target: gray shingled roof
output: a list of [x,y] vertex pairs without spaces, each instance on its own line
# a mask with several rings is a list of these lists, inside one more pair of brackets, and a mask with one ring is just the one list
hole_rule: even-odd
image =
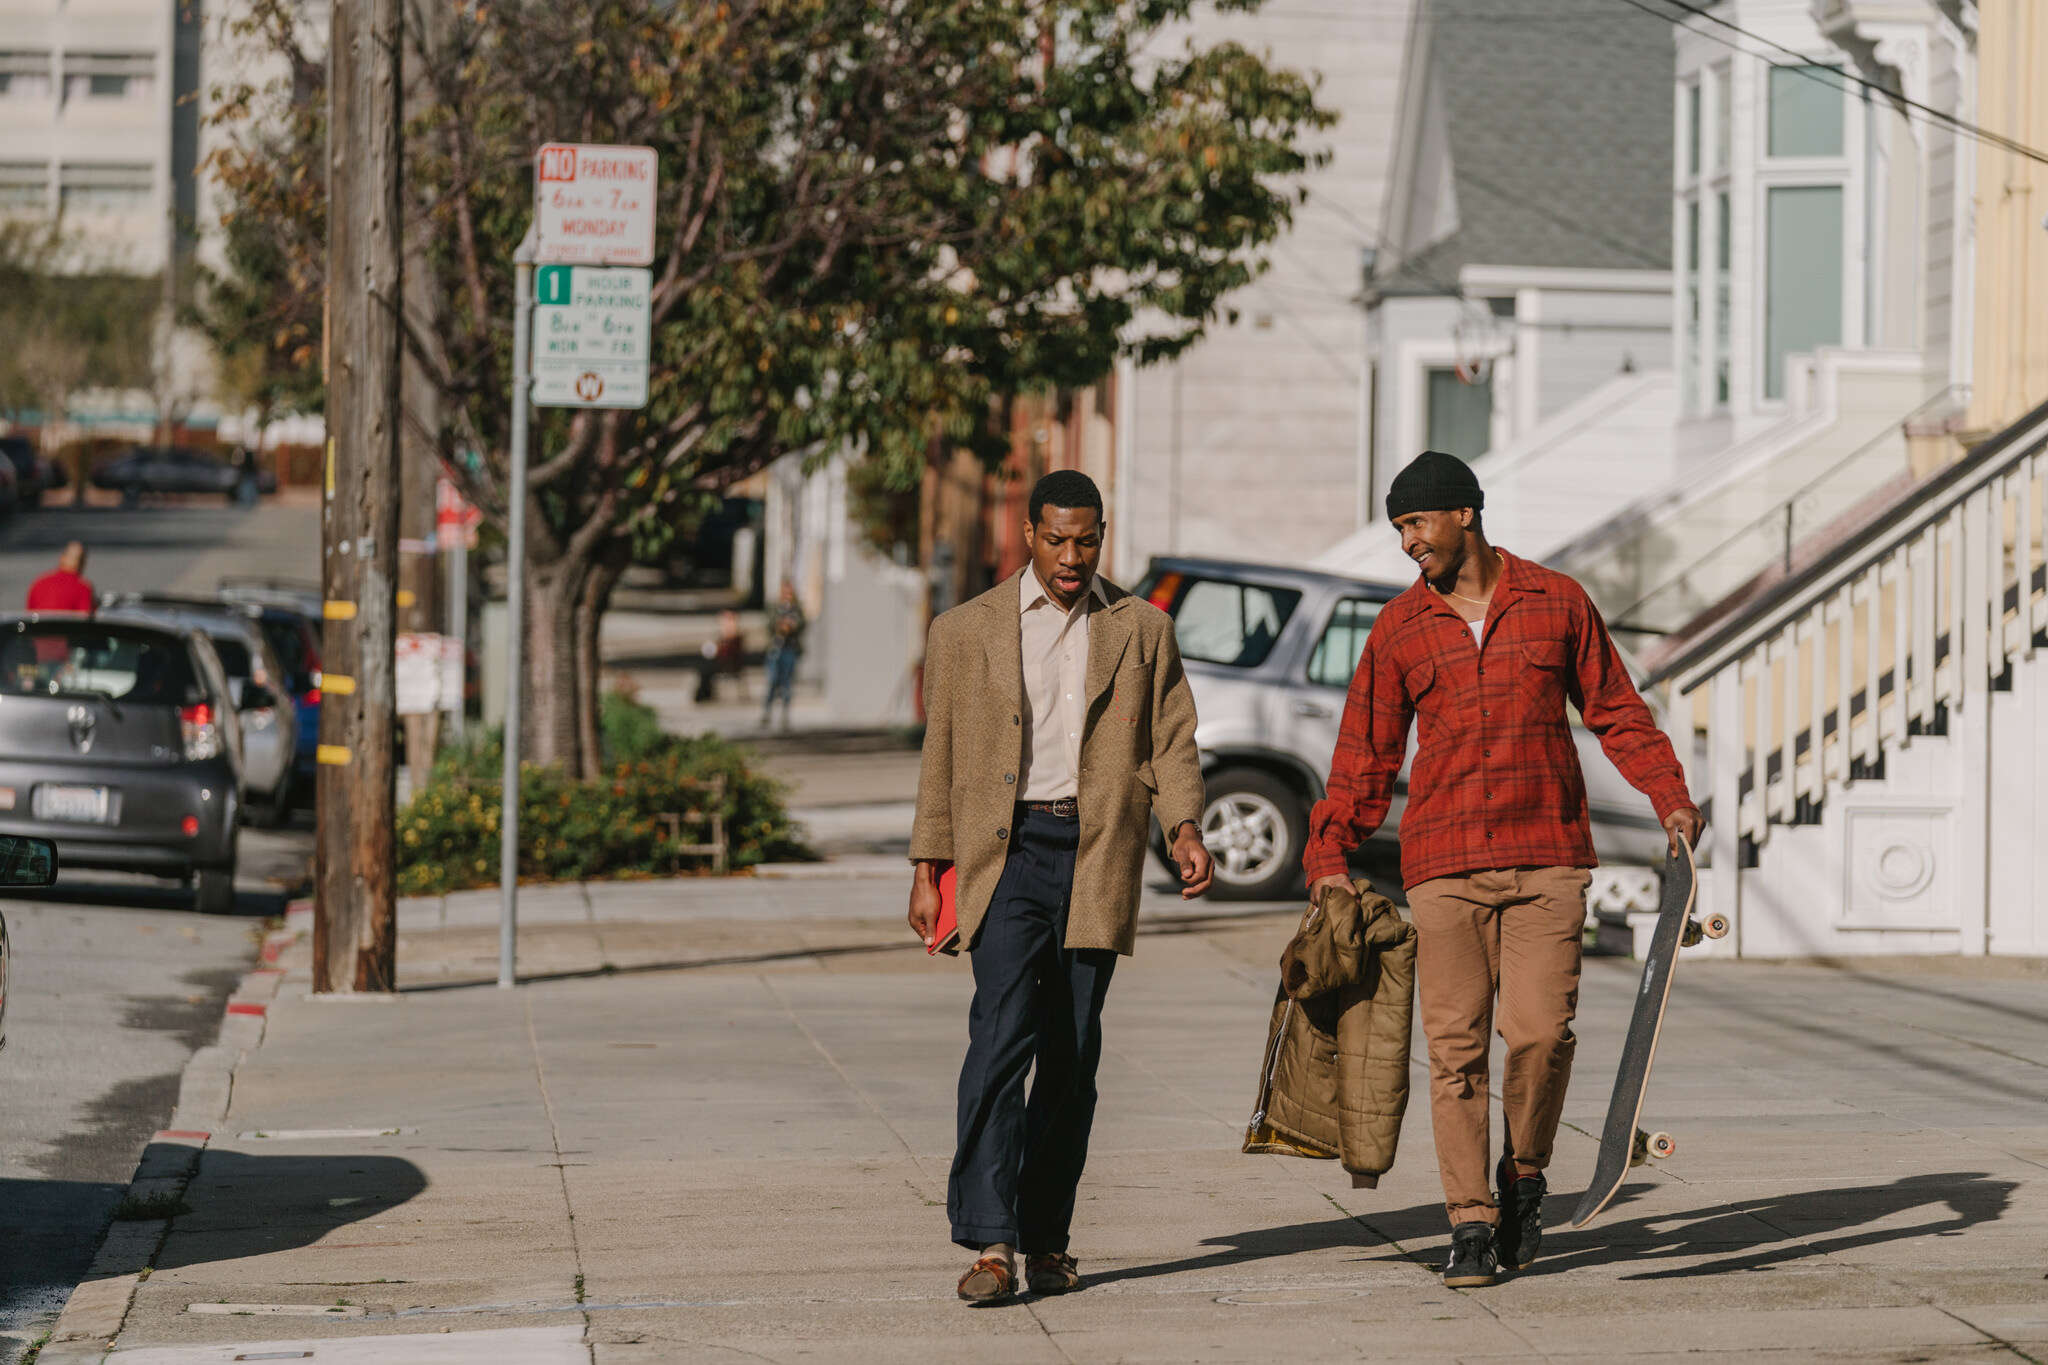
[[1459,224],[1457,231],[1402,264],[1378,285],[1386,293],[1438,291],[1466,265],[1670,269],[1673,130],[1674,36],[1670,24],[1612,0],[1421,0],[1431,24],[1431,79],[1438,83],[1448,127]]

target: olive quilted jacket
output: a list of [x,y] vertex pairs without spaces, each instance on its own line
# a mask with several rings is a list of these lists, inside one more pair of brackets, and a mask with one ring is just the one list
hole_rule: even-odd
[[1333,890],[1311,907],[1281,958],[1281,979],[1262,1062],[1257,1101],[1242,1150],[1340,1160],[1358,1186],[1370,1186],[1392,1164],[1408,1097],[1416,932],[1385,897],[1358,881],[1355,895]]

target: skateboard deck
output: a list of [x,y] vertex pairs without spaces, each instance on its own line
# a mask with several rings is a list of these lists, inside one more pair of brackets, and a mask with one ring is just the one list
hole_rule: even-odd
[[1728,929],[1720,915],[1709,916],[1703,925],[1692,918],[1696,892],[1696,866],[1690,847],[1667,857],[1657,922],[1648,951],[1603,1130],[1594,1174],[1569,1224],[1575,1228],[1585,1226],[1613,1200],[1629,1170],[1652,1156],[1660,1158],[1674,1154],[1677,1145],[1667,1133],[1645,1133],[1639,1126],[1643,1099],[1669,996],[1673,971],[1680,948],[1696,943],[1703,937],[1720,938]]

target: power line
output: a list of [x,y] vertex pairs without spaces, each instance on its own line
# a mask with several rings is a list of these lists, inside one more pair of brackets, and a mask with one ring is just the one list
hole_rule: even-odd
[[[1900,92],[1838,67],[1817,67],[1808,55],[1744,28],[1687,0],[1662,0],[1677,9],[1795,58],[1797,64],[1774,62],[1717,35],[1704,32],[1700,35],[1745,55],[1757,57],[1775,70],[1791,70],[1838,91],[1844,90],[1843,81],[1854,84],[1922,114],[1950,130],[2048,166],[2048,154],[1936,108],[1914,101]],[[1642,0],[1619,0],[1626,5],[1675,25],[1684,24],[1679,16],[1658,11]],[[1824,70],[1836,78],[1833,82],[1820,74]]]

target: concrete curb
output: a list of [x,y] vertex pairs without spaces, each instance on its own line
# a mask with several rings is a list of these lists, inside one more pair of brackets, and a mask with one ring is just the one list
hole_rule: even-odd
[[[275,962],[311,925],[311,903],[298,902],[287,913],[287,929],[267,935],[258,954],[261,965],[245,974],[227,1002],[217,1042],[194,1052],[183,1071],[178,1099],[169,1127],[156,1133],[145,1147],[133,1174],[125,1197],[132,1201],[162,1201],[176,1206],[196,1171],[203,1151],[226,1118],[235,1068],[262,1043],[269,1004],[275,999],[284,974]],[[171,1219],[113,1221],[83,1281],[73,1290],[38,1358],[39,1365],[97,1365],[113,1347],[137,1288],[164,1243]]]

